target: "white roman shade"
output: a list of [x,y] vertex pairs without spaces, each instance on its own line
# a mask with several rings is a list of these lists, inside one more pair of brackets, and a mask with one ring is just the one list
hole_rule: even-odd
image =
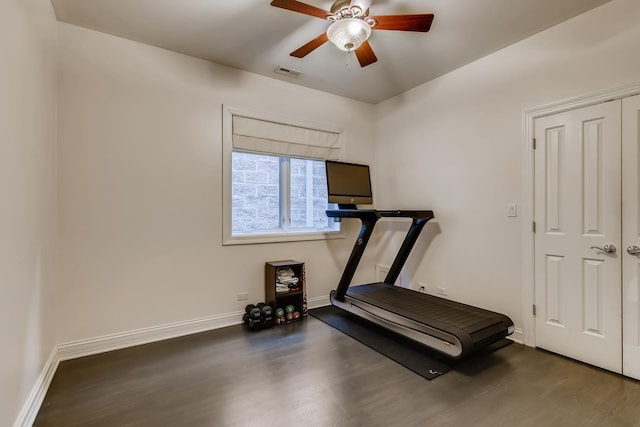
[[339,133],[307,128],[246,117],[238,115],[232,115],[232,142],[234,150],[298,158],[340,160],[341,142]]

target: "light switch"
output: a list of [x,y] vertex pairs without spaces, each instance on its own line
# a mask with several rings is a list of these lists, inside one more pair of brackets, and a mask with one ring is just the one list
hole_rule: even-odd
[[507,216],[510,217],[517,217],[517,204],[515,203],[510,203],[506,206],[508,206],[508,212]]

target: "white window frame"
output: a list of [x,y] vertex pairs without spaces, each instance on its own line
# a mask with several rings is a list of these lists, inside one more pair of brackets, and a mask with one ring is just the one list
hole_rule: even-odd
[[[294,119],[276,114],[231,107],[223,105],[222,165],[222,177],[223,193],[222,207],[223,245],[253,244],[283,242],[319,240],[342,238],[346,237],[342,226],[338,231],[283,231],[259,233],[242,235],[232,235],[232,187],[233,117],[235,115],[287,125],[334,133],[338,134],[342,158],[344,150],[345,131],[330,125],[322,124]],[[288,196],[280,203],[289,204]],[[286,157],[281,154],[274,154],[275,156]]]

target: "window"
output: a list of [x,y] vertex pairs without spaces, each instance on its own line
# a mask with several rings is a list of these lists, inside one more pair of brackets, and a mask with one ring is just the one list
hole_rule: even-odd
[[327,199],[325,167],[323,161],[283,157],[233,151],[232,156],[232,235],[244,235],[270,233],[305,232],[324,232],[339,231],[338,224],[326,217],[325,212],[328,208]]
[[339,223],[326,217],[325,211],[335,207],[327,203],[326,177],[324,160],[339,158],[342,138],[340,132],[320,130],[314,127],[294,125],[260,117],[233,109],[225,108],[223,147],[224,164],[223,185],[223,218],[224,244],[254,243],[299,240],[322,239],[329,237],[342,237]]

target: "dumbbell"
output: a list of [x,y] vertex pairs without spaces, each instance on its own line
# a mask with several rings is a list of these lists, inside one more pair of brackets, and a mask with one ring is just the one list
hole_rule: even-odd
[[273,326],[274,322],[274,311],[271,306],[265,304],[262,308],[262,315],[263,327],[266,328]]
[[245,312],[243,315],[242,319],[244,323],[248,325],[249,323],[249,314],[251,310],[255,308],[255,305],[251,304],[249,304],[245,306]]
[[263,326],[262,309],[255,307],[250,310],[248,317],[248,325],[250,329],[255,330],[260,330]]

